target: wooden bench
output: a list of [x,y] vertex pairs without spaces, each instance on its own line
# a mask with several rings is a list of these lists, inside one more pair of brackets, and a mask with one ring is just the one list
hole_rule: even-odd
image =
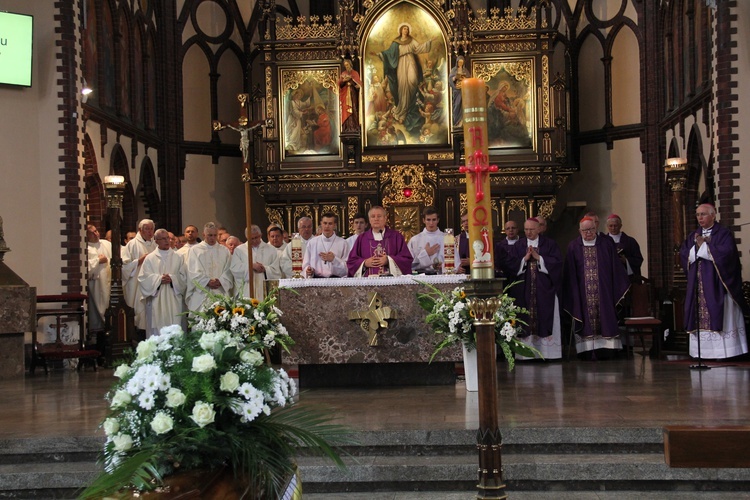
[[[99,351],[85,348],[85,310],[84,306],[87,296],[83,294],[62,294],[60,295],[41,295],[37,296],[36,320],[51,316],[55,317],[56,338],[54,343],[42,344],[38,342],[36,328],[32,333],[32,357],[30,371],[33,375],[37,364],[43,365],[46,374],[48,371],[46,360],[51,359],[79,359],[78,369],[80,369],[84,362],[90,362],[96,371],[96,359],[102,355]],[[63,320],[67,317],[76,317],[79,325],[79,333],[78,342],[74,344],[66,344],[61,337],[61,333],[63,326]]]
[[722,426],[714,427],[675,425],[664,427],[664,449],[666,462],[670,467],[713,468],[750,468],[750,426]]

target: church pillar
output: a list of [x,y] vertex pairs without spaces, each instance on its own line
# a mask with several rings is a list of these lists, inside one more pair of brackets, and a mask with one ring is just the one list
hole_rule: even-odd
[[671,230],[673,247],[673,288],[685,288],[686,279],[680,263],[679,252],[680,247],[685,238],[685,197],[687,174],[687,160],[683,158],[669,158],[664,168],[666,179],[671,191],[671,208],[673,225]]

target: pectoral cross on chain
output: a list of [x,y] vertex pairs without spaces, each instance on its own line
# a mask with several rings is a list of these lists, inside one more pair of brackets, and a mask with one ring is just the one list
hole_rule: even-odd
[[482,130],[478,127],[472,127],[470,130],[470,138],[475,149],[472,155],[467,158],[467,165],[459,167],[459,172],[472,174],[474,178],[475,188],[475,198],[477,203],[484,199],[484,192],[483,188],[484,176],[491,172],[496,172],[499,168],[495,165],[489,165],[489,157],[484,154],[482,146]]

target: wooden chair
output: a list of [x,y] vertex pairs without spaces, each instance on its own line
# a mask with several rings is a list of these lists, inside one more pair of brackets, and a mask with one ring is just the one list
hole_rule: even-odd
[[648,355],[644,340],[644,336],[651,335],[656,357],[661,359],[661,348],[663,337],[662,321],[654,316],[651,285],[645,278],[642,283],[633,283],[630,288],[631,308],[631,316],[624,319],[624,324],[625,328],[623,334],[629,336],[639,336],[643,349],[641,353],[644,357]]

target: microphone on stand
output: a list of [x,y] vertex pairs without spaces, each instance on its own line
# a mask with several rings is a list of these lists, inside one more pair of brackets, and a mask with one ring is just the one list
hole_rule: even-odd
[[[700,279],[698,271],[696,270],[695,280],[694,284],[695,290],[694,295],[696,320],[696,338],[698,350],[698,363],[694,365],[690,365],[689,369],[696,370],[707,370],[711,368],[702,362],[701,349],[700,326],[700,310],[699,287],[698,279]],[[696,246],[695,252],[696,254],[696,266],[699,265],[699,260],[697,246],[697,240],[699,236],[698,230],[702,236],[702,228],[699,227],[694,236],[694,242]]]

